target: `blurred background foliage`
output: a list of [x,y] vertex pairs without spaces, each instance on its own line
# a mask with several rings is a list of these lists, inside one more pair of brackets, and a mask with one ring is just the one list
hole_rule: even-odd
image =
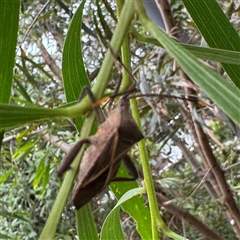
[[[35,239],[40,233],[48,216],[58,191],[60,183],[56,176],[56,171],[65,153],[56,145],[60,140],[72,145],[79,137],[71,120],[55,119],[26,125],[6,132],[4,136],[1,158],[1,182],[0,186],[1,204],[1,221],[0,228],[1,238],[22,239]],[[236,239],[236,233],[231,223],[231,219],[222,203],[214,187],[210,186],[212,192],[207,190],[201,181],[208,170],[196,143],[191,115],[186,102],[181,100],[165,98],[160,101],[156,98],[138,98],[139,107],[144,135],[146,138],[152,172],[155,183],[156,191],[188,211],[226,239]],[[66,101],[62,82],[61,69],[61,60],[64,41],[71,19],[79,4],[79,1],[55,0],[46,5],[47,1],[34,1],[22,0],[21,2],[17,52],[10,103],[26,105],[36,104],[46,107],[55,107],[63,105]],[[171,56],[163,49],[150,44],[144,44],[136,40],[133,33],[131,37],[132,67],[134,76],[138,81],[139,94],[145,92],[171,94],[178,96],[185,95],[185,87],[191,87],[196,95],[211,105],[211,102],[197,86],[184,80]],[[204,130],[212,150],[220,166],[225,172],[225,177],[238,205],[240,201],[239,196],[239,132],[235,125],[230,126],[216,108],[198,105],[194,116]],[[90,78],[93,82],[106,52],[107,42],[111,39],[117,20],[115,1],[87,1],[84,8],[82,38],[82,50],[86,69]],[[193,45],[205,45],[203,38],[188,14],[182,2],[178,0],[171,0],[170,4],[174,19],[177,24],[177,30],[182,29]],[[169,212],[159,203],[163,219],[170,228],[181,235],[185,235],[190,239],[200,239],[201,235],[198,231],[183,221],[182,218]],[[91,203],[98,229],[100,231],[103,220],[115,204],[114,198],[107,188],[106,190],[93,199]],[[57,231],[56,239],[76,239],[76,233],[74,213],[70,199],[67,204]],[[240,29],[239,21],[240,7],[238,1],[229,1],[219,0],[219,4],[238,33]],[[139,239],[135,227],[134,221],[122,212],[122,226],[127,239]],[[208,65],[227,79],[229,78],[218,63],[207,61]],[[138,152],[135,147],[130,154],[140,173],[142,181],[141,166],[138,160]],[[112,73],[112,79],[109,85],[109,89],[113,89],[118,79],[118,71],[116,67]],[[208,179],[211,186],[212,181]]]

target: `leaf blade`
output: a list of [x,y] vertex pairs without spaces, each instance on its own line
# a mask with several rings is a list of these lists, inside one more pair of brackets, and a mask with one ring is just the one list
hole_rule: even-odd
[[1,59],[4,59],[4,61],[0,61],[0,103],[8,103],[10,95],[12,83],[13,70],[15,58],[15,50],[17,41],[18,23],[20,1],[16,0],[10,2],[6,0],[1,2],[0,7],[1,16],[0,21],[0,30],[1,34],[0,41],[0,53]]
[[[240,39],[238,34],[232,25],[227,18],[218,4],[215,0],[197,0],[193,1],[189,0],[182,0],[189,13],[206,41],[210,47],[215,48],[224,49],[234,51],[240,51]],[[236,86],[240,89],[240,83],[239,78],[240,66],[238,65],[222,63],[223,67]]]
[[[120,223],[120,205],[127,202],[127,201],[131,201],[132,198],[140,194],[144,193],[144,189],[142,188],[133,188],[135,189],[131,189],[128,191],[120,198],[118,202],[112,210],[108,215],[105,220],[102,227],[100,239],[102,240],[119,239],[124,239]],[[146,236],[142,235],[144,236],[143,239],[151,239],[150,236]],[[145,230],[148,229],[145,225]],[[138,204],[135,206],[139,206]]]
[[[72,102],[79,99],[80,94],[82,90],[83,86],[90,86],[89,80],[87,74],[85,70],[82,53],[81,39],[82,17],[83,6],[85,1],[83,1],[80,5],[73,17],[73,18],[70,24],[64,45],[62,60],[62,72],[64,88],[67,102]],[[80,131],[83,121],[81,117],[75,118],[76,124],[77,129],[78,127],[78,131]]]
[[[126,201],[119,201],[122,206],[123,210],[129,214],[136,221],[137,225],[137,229],[143,240],[144,239],[152,239],[151,226],[151,219],[149,209],[144,205],[144,201],[143,197],[136,196]],[[113,192],[115,196],[118,200],[123,198],[124,200],[123,196],[131,191],[134,191],[134,189],[137,189],[138,185],[135,181],[131,181],[127,183],[127,184],[123,182],[111,182],[110,187]],[[128,177],[129,175],[127,172],[126,168],[122,165],[121,165],[119,170],[117,176],[122,177]]]

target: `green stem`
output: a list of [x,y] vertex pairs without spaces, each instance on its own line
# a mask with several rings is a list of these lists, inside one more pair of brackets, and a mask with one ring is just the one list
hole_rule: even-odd
[[[128,31],[130,25],[133,18],[133,1],[125,1],[125,2],[122,8],[122,14],[120,14],[119,20],[112,38],[110,44],[112,49],[116,55],[119,53],[121,46],[126,35]],[[92,91],[97,101],[102,97],[105,90],[111,73],[114,60],[110,50],[108,50],[105,57],[98,75],[97,77],[96,84],[93,86]],[[70,106],[66,109],[68,117],[74,118],[84,113],[91,108],[91,104],[87,96],[82,101],[75,105]]]
[[[123,64],[127,67],[130,72],[131,66],[131,58],[129,41],[129,37],[127,36],[126,36],[122,44],[121,51],[121,55]],[[129,75],[125,69],[123,69],[122,76],[122,78],[121,87],[119,92],[123,92],[127,90],[130,86],[132,81]],[[120,13],[122,10],[123,6],[123,2],[118,0],[116,0],[117,8],[119,16],[120,14]]]
[[[159,212],[158,205],[156,197],[154,185],[153,181],[147,152],[146,147],[145,141],[144,139],[139,142],[140,156],[141,156],[144,179],[145,186],[148,197],[152,224],[152,236],[154,240],[155,240],[159,239],[158,232],[162,233],[169,237],[171,237],[175,239],[187,239],[171,231],[166,225],[164,221],[163,221]],[[138,112],[136,101],[131,103],[131,105],[133,113],[133,116],[138,125],[140,125],[140,120]],[[140,6],[143,12],[139,12],[140,15],[144,12],[144,8],[141,2],[142,1],[135,1],[136,5],[135,6],[137,10],[138,8],[139,10]]]
[[[84,150],[84,148],[81,149],[81,150],[76,157],[76,158],[72,165],[71,164],[71,169],[67,172],[57,197],[55,201],[49,216],[40,236],[39,239],[54,239],[54,236],[64,208],[66,204],[68,197],[69,196],[72,189],[73,183],[78,170],[79,163],[83,154]],[[85,120],[81,133],[81,137],[83,138],[88,137],[90,133],[95,119],[95,115],[94,112]]]
[[[153,182],[149,165],[148,157],[144,139],[139,144],[141,163],[142,161],[142,166],[144,175],[145,185],[148,195],[150,207],[151,220],[152,232],[152,239],[155,240],[159,239],[159,235],[157,227],[156,214],[154,214],[159,212],[158,209],[156,197]],[[130,72],[131,66],[131,58],[130,51],[129,38],[128,40],[127,36],[123,42],[122,49],[122,60],[123,64],[129,69]],[[136,99],[131,99],[130,101],[132,113],[133,113],[133,117],[140,128],[140,120]],[[131,84],[132,81],[128,73],[123,68],[123,74],[122,81],[121,90],[127,90]],[[121,11],[121,3],[118,3],[118,10]],[[161,223],[165,225],[163,221]]]
[[[149,163],[148,154],[146,149],[145,138],[138,143],[138,144],[140,152],[140,155],[142,166],[143,171],[145,188],[148,196],[149,205],[151,218],[152,234],[152,239],[155,240],[159,239],[159,235],[157,226],[157,222],[158,214],[160,220],[161,226],[159,229],[161,230],[167,227],[165,225],[159,214],[159,211],[156,198],[154,186],[150,168]],[[135,120],[138,126],[140,126],[140,120],[136,99],[131,99],[131,107],[133,115],[134,120]]]
[[[144,139],[139,144],[140,154],[143,170],[146,187],[146,188],[148,195],[150,207],[152,232],[152,239],[155,240],[159,239],[159,235],[158,233],[156,217],[155,213],[159,213],[158,209],[155,192],[149,164],[147,152]],[[122,48],[122,60],[123,64],[129,69],[130,72],[131,66],[131,59],[130,50],[129,39],[126,37],[123,43]],[[140,122],[140,118],[137,105],[136,99],[131,99],[130,102],[131,108],[133,115],[133,117],[140,128],[141,125]],[[128,73],[123,69],[123,78],[121,88],[121,90],[127,90],[129,86],[130,86],[132,81]],[[164,224],[163,220],[161,224]]]

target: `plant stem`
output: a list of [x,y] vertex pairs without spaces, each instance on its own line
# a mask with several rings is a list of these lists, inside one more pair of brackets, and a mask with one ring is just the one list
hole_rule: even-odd
[[[152,238],[155,240],[159,239],[158,232],[162,233],[169,237],[171,237],[175,239],[187,239],[171,231],[166,225],[164,221],[163,221],[159,212],[158,205],[156,197],[154,185],[153,181],[147,152],[146,147],[145,141],[144,139],[139,142],[140,156],[141,156],[143,172],[144,176],[144,180],[146,191],[148,196],[150,212],[151,216],[152,224]],[[131,106],[133,111],[133,116],[138,125],[140,125],[140,120],[137,107],[136,102],[137,101],[133,102],[132,102]],[[139,8],[143,9],[142,12],[137,12],[141,15],[144,11],[144,8],[141,2],[142,1],[135,1],[138,10]]]
[[[122,8],[122,14],[120,14],[119,20],[112,38],[110,44],[112,49],[116,55],[119,53],[121,46],[126,35],[128,31],[130,25],[133,18],[133,1],[125,1],[125,2]],[[100,70],[97,77],[96,84],[93,86],[92,91],[97,101],[102,97],[105,90],[111,73],[114,60],[110,50],[108,50],[104,59]],[[70,106],[66,109],[68,117],[74,118],[84,113],[91,108],[91,104],[87,96],[82,101],[75,105]]]
[[[63,211],[65,205],[72,188],[73,183],[78,170],[79,163],[83,154],[84,150],[84,148],[83,147],[76,157],[76,161],[73,162],[70,169],[67,172],[59,192],[46,223],[39,238],[40,239],[54,239],[54,236]],[[93,111],[90,116],[85,120],[81,133],[82,138],[88,137],[90,133],[95,119],[95,115]]]

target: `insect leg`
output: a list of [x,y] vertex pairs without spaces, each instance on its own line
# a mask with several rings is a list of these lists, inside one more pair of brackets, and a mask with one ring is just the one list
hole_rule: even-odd
[[128,181],[132,181],[138,178],[138,174],[137,170],[135,166],[128,155],[126,155],[123,160],[123,162],[125,166],[127,169],[128,173],[132,176],[131,178],[123,177],[114,177],[112,180],[112,182],[116,182],[119,181],[117,182]]
[[[136,90],[136,86],[137,82],[135,78],[134,78],[132,74],[129,70],[123,63],[124,62],[122,62],[120,57],[117,57],[112,48],[109,44],[108,46],[110,51],[115,61],[117,61],[124,69],[128,74],[130,78],[131,78],[133,82],[132,84],[124,94],[123,97],[126,98],[134,91]],[[115,98],[118,94],[117,95],[115,91],[116,96],[115,94]]]
[[59,177],[63,175],[64,172],[68,170],[71,164],[75,158],[76,156],[83,144],[87,143],[91,143],[90,139],[89,138],[85,138],[78,141],[70,150],[63,160],[61,165],[57,172],[57,176]]
[[126,155],[123,160],[123,162],[127,169],[129,174],[133,177],[134,180],[138,178],[138,173],[136,168],[134,164],[128,155]]
[[[86,92],[92,104],[93,104],[97,101],[96,100],[91,90],[88,86],[84,86],[82,89],[79,99],[79,102],[82,98],[85,91]],[[93,107],[93,111],[94,109],[97,118],[99,122],[100,123],[104,122],[105,119],[103,115],[99,109],[100,108],[94,105],[92,105]]]

